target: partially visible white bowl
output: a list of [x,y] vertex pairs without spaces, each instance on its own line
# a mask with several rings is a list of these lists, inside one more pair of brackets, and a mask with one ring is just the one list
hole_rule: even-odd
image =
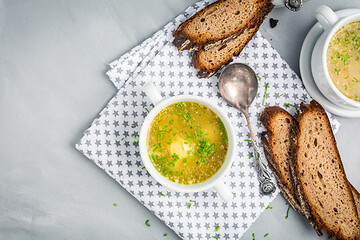
[[313,50],[311,61],[311,68],[314,79],[316,84],[323,95],[327,98],[333,103],[341,107],[349,109],[354,109],[358,110],[360,107],[360,102],[355,101],[349,98],[342,93],[340,91],[335,85],[331,79],[328,71],[326,58],[327,56],[327,50],[332,37],[340,28],[352,22],[360,21],[360,13],[352,14],[340,20],[336,15],[328,6],[322,5],[316,10],[315,15],[319,22],[323,26],[324,32],[317,41]]
[[[149,113],[142,124],[139,141],[140,153],[143,162],[147,170],[155,180],[164,186],[176,191],[185,192],[197,192],[206,190],[213,187],[224,201],[228,202],[233,199],[233,194],[225,185],[222,181],[222,178],[227,171],[231,167],[235,154],[235,137],[233,128],[230,119],[215,105],[203,98],[189,95],[185,95],[175,96],[167,99],[163,99],[152,82],[149,82],[144,85],[145,92],[155,106]],[[228,149],[225,161],[222,166],[212,177],[201,183],[190,185],[179,184],[171,181],[162,175],[156,170],[149,157],[147,146],[147,136],[150,125],[155,116],[166,107],[172,104],[184,101],[195,102],[206,106],[216,113],[220,118],[224,124],[228,135]]]

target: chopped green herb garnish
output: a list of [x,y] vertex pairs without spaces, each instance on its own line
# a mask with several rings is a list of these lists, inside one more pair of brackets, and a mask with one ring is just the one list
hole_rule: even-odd
[[146,220],[145,223],[148,227],[150,227],[149,220]]
[[252,153],[249,157],[250,160],[253,156]]
[[266,237],[270,234],[267,233],[263,236]]
[[261,77],[259,77],[259,81],[261,81]]
[[135,128],[136,127],[132,125],[131,128]]
[[280,97],[284,95],[285,94],[282,94],[278,96],[280,96]]
[[272,209],[272,207],[271,206],[267,206],[266,209]]
[[268,82],[266,85],[265,92],[262,104],[264,106],[266,98],[268,88],[269,84]]
[[220,228],[220,226],[218,226],[215,228],[215,232],[217,232]]
[[255,233],[252,233],[253,240],[255,240]]
[[291,206],[289,204],[285,218],[286,220],[288,217],[289,211]]
[[196,201],[194,200],[190,200],[190,202],[196,203]]
[[149,113],[149,111],[145,106],[145,110]]
[[167,236],[167,233],[166,233],[162,236]]
[[347,85],[345,85],[344,89],[347,90]]
[[117,206],[117,204],[115,203],[112,204],[115,206]]
[[161,192],[158,192],[158,196],[159,195],[166,197],[166,195]]
[[142,169],[145,169],[145,166],[143,166]]
[[123,141],[125,139],[123,138],[120,140]]
[[302,99],[299,100],[303,102],[306,103],[306,101]]
[[188,209],[190,209],[192,205],[192,204],[191,202],[188,206]]
[[259,152],[256,152],[257,156],[258,159],[260,156]]
[[284,103],[284,106],[292,106],[293,107],[295,105],[288,103]]
[[183,107],[182,103],[177,103],[176,106],[181,109],[183,108]]
[[247,142],[252,142],[252,140],[246,139],[243,140]]
[[212,238],[216,239],[220,239],[216,236],[212,236]]

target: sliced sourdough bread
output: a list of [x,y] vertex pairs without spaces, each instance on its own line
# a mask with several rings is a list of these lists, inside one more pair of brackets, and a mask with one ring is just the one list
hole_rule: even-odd
[[233,39],[244,31],[248,27],[250,23],[256,19],[262,18],[264,6],[271,10],[274,6],[271,0],[220,0],[204,8],[182,23],[176,30],[173,35],[175,37],[173,44],[177,47],[179,51],[186,50],[196,50],[206,44],[221,44],[225,41]]
[[202,48],[198,50],[193,54],[192,61],[194,68],[199,69],[197,76],[200,78],[207,78],[217,73],[222,67],[231,62],[234,56],[238,56],[243,49],[252,38],[259,28],[260,24],[251,28],[245,28],[244,32],[231,41],[219,45],[206,50]]
[[246,28],[241,31],[243,32],[230,41],[222,40],[219,41],[214,44],[208,44],[203,47],[199,48],[193,55],[192,62],[194,68],[199,69],[197,76],[200,78],[207,78],[215,74],[224,66],[232,61],[234,56],[238,56],[245,47],[257,32],[266,17],[272,9],[265,5],[258,10],[262,13],[260,18],[253,19]]
[[293,155],[292,162],[295,172],[294,178],[294,183],[298,198],[302,209],[309,209],[311,214],[320,231],[324,229],[330,238],[334,237],[337,239],[360,239],[360,222],[351,188],[346,176],[336,144],[329,120],[322,106],[313,100],[310,104],[306,105],[302,103],[299,110],[298,125],[297,144],[293,146]]
[[[260,119],[267,131],[263,133],[261,138],[267,160],[276,178],[281,191],[284,196],[295,210],[309,218],[310,223],[318,234],[322,235],[315,221],[311,217],[311,213],[306,209],[302,209],[295,193],[293,178],[294,171],[293,166],[290,165],[292,156],[292,144],[296,144],[296,135],[298,130],[297,123],[293,116],[283,109],[279,107],[266,107],[263,112]],[[354,198],[358,213],[360,212],[360,193],[350,184],[352,193]]]
[[322,234],[312,216],[309,208],[305,206],[301,206],[296,193],[293,178],[295,170],[293,165],[291,164],[293,155],[292,151],[294,143],[296,145],[297,127],[297,123],[294,117],[282,108],[275,106],[265,108],[260,117],[260,120],[266,129],[268,131],[263,133],[261,139],[264,149],[265,155],[278,183],[280,190],[285,198],[293,208],[308,219],[311,225],[320,237]]
[[260,117],[260,120],[266,129],[268,131],[263,133],[261,138],[264,149],[265,155],[276,178],[279,186],[284,196],[295,210],[302,213],[300,206],[296,198],[295,192],[292,179],[292,174],[290,164],[290,160],[292,156],[291,145],[293,143],[292,136],[293,127],[296,127],[296,120],[288,112],[277,106],[265,108]]

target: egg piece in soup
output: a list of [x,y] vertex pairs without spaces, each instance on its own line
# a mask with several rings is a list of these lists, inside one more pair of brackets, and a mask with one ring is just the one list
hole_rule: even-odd
[[226,158],[228,146],[228,139],[226,130],[220,118],[210,109],[204,105],[192,102],[179,102],[168,106],[159,112],[153,120],[148,131],[147,140],[147,147],[149,156],[155,168],[165,177],[174,182],[187,185],[200,183],[206,180],[215,174],[222,166]]

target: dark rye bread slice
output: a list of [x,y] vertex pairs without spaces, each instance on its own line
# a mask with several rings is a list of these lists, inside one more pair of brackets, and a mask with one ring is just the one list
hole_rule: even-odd
[[311,214],[320,230],[325,230],[330,238],[334,237],[337,239],[360,239],[360,222],[350,184],[347,180],[328,117],[320,104],[313,100],[307,105],[302,103],[299,110],[298,125],[297,144],[293,146],[293,155],[292,162],[295,172],[294,178],[294,183],[298,198],[302,209],[309,209]]
[[209,5],[198,12],[181,24],[177,28],[173,35],[175,37],[173,44],[177,47],[179,51],[186,50],[196,50],[206,44],[216,45],[235,38],[238,35],[242,33],[244,29],[248,27],[249,23],[255,19],[262,18],[262,12],[258,10],[266,6],[271,10],[274,6],[271,0],[221,0]]
[[279,186],[284,196],[295,210],[302,212],[296,197],[293,184],[290,166],[290,160],[292,156],[291,145],[293,143],[292,136],[292,128],[296,126],[296,120],[288,112],[277,106],[270,107],[266,107],[260,116],[260,120],[266,129],[268,131],[263,133],[261,138],[265,154],[268,161],[277,180]]
[[[281,191],[292,207],[302,215],[310,216],[310,214],[305,212],[300,206],[295,194],[294,185],[292,180],[293,170],[290,165],[290,160],[292,156],[292,146],[295,142],[294,133],[297,132],[297,123],[293,116],[283,109],[276,106],[274,107],[266,107],[262,113],[260,119],[267,131],[263,133],[261,138],[265,154],[271,168],[276,178]],[[355,201],[358,213],[360,213],[360,193],[350,184],[352,193]],[[314,221],[310,222],[310,223],[318,234],[322,235]],[[296,129],[294,132],[293,128]]]
[[199,69],[197,76],[200,78],[207,78],[215,74],[224,66],[232,61],[234,56],[238,56],[244,48],[257,32],[266,17],[272,9],[265,5],[259,8],[258,10],[261,14],[262,17],[253,19],[240,35],[236,36],[233,40],[229,41],[225,41],[218,45],[214,47],[215,46],[207,47],[210,45],[206,45],[199,49],[193,54],[192,61],[194,68]]
[[295,139],[297,134],[297,123],[294,117],[282,108],[275,106],[271,107],[266,107],[260,116],[260,120],[266,129],[268,131],[263,133],[261,139],[265,155],[268,161],[270,167],[273,172],[282,193],[285,198],[293,208],[308,219],[310,224],[320,237],[322,234],[312,217],[309,209],[304,207],[304,210],[298,201],[293,180],[294,170],[293,165],[290,164],[293,156],[292,150],[295,143]]

